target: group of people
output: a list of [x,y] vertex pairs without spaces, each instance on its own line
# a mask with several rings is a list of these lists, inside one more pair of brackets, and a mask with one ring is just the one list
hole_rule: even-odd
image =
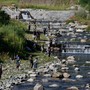
[[[32,55],[29,56],[30,67],[34,70],[36,70],[38,63],[38,58],[35,58],[34,61]],[[17,54],[14,59],[15,59],[16,67],[19,71],[20,65],[20,58],[18,54]],[[0,62],[0,79],[1,79],[3,71],[2,68],[2,64]]]
[[[29,57],[30,67],[34,69],[34,71],[37,67],[38,61],[37,63],[38,59],[39,58],[35,58],[35,60],[33,60],[33,56],[31,54]],[[19,69],[20,65],[20,58],[17,54],[15,58],[16,64],[16,68]]]
[[32,69],[36,70],[38,63],[38,58],[35,58],[35,60],[33,60],[33,56],[31,54],[29,57],[29,60],[31,68],[34,68]]

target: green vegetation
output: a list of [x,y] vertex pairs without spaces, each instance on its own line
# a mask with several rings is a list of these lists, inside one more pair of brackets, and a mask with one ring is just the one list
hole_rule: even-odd
[[87,29],[87,32],[90,32],[90,24]]
[[80,0],[79,3],[83,6],[90,11],[90,0]]
[[9,23],[10,19],[9,15],[4,12],[5,11],[0,11],[0,26],[4,24],[5,25]]
[[19,7],[26,8],[41,9],[52,10],[63,10],[69,7],[70,6],[72,5],[70,4],[74,4],[78,3],[78,0],[71,0],[73,1],[69,0],[54,0],[50,1],[46,0],[39,1],[41,0],[31,0],[33,1],[25,0],[0,0],[0,5],[8,5],[15,4]]
[[18,5],[22,8],[28,8],[39,9],[52,10],[64,10],[70,6],[68,5],[58,5],[60,6],[56,5],[58,6],[50,5],[51,6],[47,5],[36,5],[25,3],[27,4],[24,4]]
[[0,31],[1,43],[2,43],[0,49],[1,52],[5,50],[7,52],[11,52],[15,51],[16,52],[22,50],[23,50],[23,46],[25,42],[24,36],[25,32],[24,33],[23,27],[20,22],[15,21],[11,21],[8,25],[2,25],[4,26],[0,27]]
[[19,0],[0,0],[0,4],[3,5],[7,5],[14,4],[18,4]]
[[46,53],[38,52],[40,51],[33,53],[29,53],[34,56],[34,58],[38,57],[40,66],[42,64],[48,63],[46,62],[54,61],[55,60],[54,56],[49,57],[46,55],[44,54]]
[[[12,55],[14,53],[18,53],[23,51],[23,47],[25,43],[25,33],[24,28],[26,28],[26,25],[24,24],[19,21],[14,20],[10,20],[9,14],[8,16],[4,11],[0,11],[0,54],[1,52],[0,59],[2,59],[7,58],[8,55]],[[1,57],[4,55],[5,55],[4,58]]]

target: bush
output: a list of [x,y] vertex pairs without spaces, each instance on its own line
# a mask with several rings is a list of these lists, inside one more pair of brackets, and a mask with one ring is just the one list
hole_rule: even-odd
[[23,28],[25,27],[22,25],[22,23],[16,21],[12,21],[7,25],[3,25],[0,29],[0,38],[1,36],[0,41],[1,41],[0,44],[0,51],[3,52],[11,52],[9,53],[16,52],[14,53],[19,52],[23,50],[24,43],[25,45],[25,40],[24,36],[25,32]]
[[87,32],[90,32],[90,26],[87,27]]
[[76,22],[72,19],[69,20],[67,20],[66,23],[67,24],[71,23],[69,22],[73,23]]
[[76,16],[83,17],[81,18],[86,18],[87,16],[87,15],[86,11],[82,8],[76,12]]
[[0,11],[0,22],[1,26],[3,23],[5,25],[9,23],[10,19],[9,15],[4,12],[5,11]]

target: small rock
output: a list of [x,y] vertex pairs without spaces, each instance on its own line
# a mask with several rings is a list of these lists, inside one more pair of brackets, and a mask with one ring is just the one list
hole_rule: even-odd
[[34,80],[35,79],[31,78],[26,81],[30,82],[34,82]]
[[77,67],[73,70],[78,71],[79,71],[81,70]]
[[44,88],[42,84],[38,83],[34,86],[34,89],[32,90],[44,90]]
[[42,79],[42,82],[48,82],[48,79]]
[[79,90],[78,87],[74,86],[67,88],[67,90]]
[[51,74],[44,74],[45,77],[51,77]]
[[38,75],[36,74],[30,74],[30,77],[36,77]]
[[59,85],[57,84],[51,84],[53,85],[49,85],[49,87],[59,87]]
[[79,79],[84,77],[81,75],[77,75],[76,78]]

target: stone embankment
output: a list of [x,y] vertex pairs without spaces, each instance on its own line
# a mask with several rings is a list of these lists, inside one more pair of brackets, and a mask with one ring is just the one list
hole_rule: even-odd
[[[19,17],[20,12],[23,11],[29,11],[32,16],[33,17],[37,20],[41,20],[52,21],[65,21],[71,17],[74,16],[75,12],[76,11],[71,10],[63,11],[52,11],[54,10],[50,11],[41,9],[19,9],[15,10],[17,9],[12,9],[9,7],[2,7],[2,11],[3,10],[8,14],[9,14],[11,18],[16,18],[16,16]],[[27,20],[28,20],[32,17],[27,18],[29,17],[23,14],[24,18],[23,16],[23,20],[25,18]]]

